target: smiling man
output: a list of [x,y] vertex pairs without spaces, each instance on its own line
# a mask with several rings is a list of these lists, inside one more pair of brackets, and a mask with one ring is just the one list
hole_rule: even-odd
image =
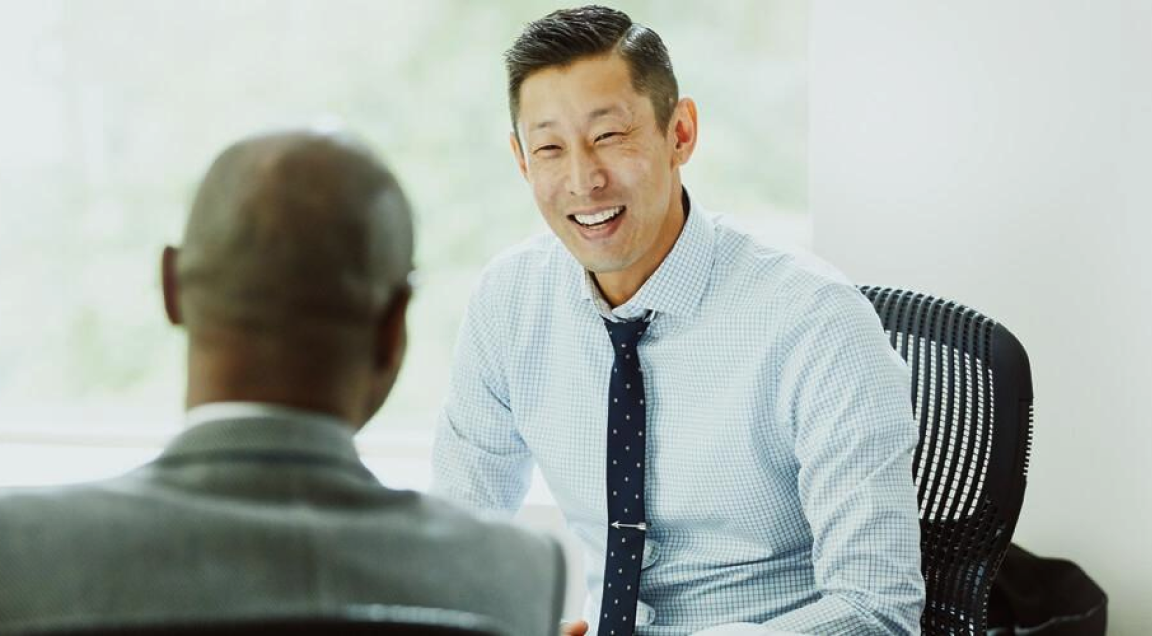
[[[658,35],[618,11],[595,6],[555,12],[528,25],[506,55],[514,156],[551,231],[504,254],[486,268],[464,319],[434,455],[436,491],[480,508],[514,511],[522,504],[534,463],[539,466],[575,534],[584,542],[590,592],[585,615],[598,634],[767,634],[787,631],[820,634],[918,634],[924,591],[919,565],[919,527],[910,460],[918,437],[909,401],[909,371],[888,344],[873,309],[852,285],[822,266],[804,264],[717,221],[690,198],[679,175],[697,142],[697,107],[680,95],[667,52]],[[568,626],[573,634],[587,628],[582,622]]]

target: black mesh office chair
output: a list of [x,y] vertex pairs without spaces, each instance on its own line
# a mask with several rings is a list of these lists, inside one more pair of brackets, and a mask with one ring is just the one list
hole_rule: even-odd
[[924,634],[985,634],[989,590],[1014,531],[1024,494],[1031,437],[1033,395],[1028,357],[1018,340],[1001,324],[963,305],[911,292],[879,287],[860,288],[874,306],[893,346],[912,368],[912,398],[921,438],[915,453],[913,468],[920,506],[922,569],[927,588],[927,601],[922,620]]
[[144,622],[121,622],[114,624],[93,624],[85,626],[57,627],[14,632],[26,636],[298,636],[310,635],[333,636],[506,636],[491,618],[460,611],[406,606],[368,605],[347,607],[337,612],[248,616],[231,616],[209,619]]

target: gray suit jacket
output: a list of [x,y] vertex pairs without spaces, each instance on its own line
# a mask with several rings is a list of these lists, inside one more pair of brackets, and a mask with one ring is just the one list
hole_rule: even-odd
[[119,478],[72,487],[10,490],[0,494],[0,633],[28,626],[63,625],[121,619],[140,620],[333,609],[349,604],[398,604],[463,610],[491,616],[513,636],[556,634],[564,593],[564,560],[556,541],[500,522],[478,519],[450,504],[415,492],[391,490],[381,485],[358,459],[350,430],[333,425],[266,419],[210,422],[189,429],[175,439],[158,459]]

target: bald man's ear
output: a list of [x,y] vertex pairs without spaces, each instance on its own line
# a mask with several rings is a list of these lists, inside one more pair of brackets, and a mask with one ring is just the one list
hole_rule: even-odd
[[526,159],[518,137],[516,132],[514,131],[510,133],[509,139],[511,148],[522,176],[527,180],[527,172]]
[[179,293],[178,286],[176,263],[178,256],[178,249],[171,246],[166,246],[162,255],[161,274],[162,290],[166,314],[170,323],[175,326],[179,326],[183,324],[178,298]]
[[393,374],[398,373],[406,348],[406,312],[411,296],[411,289],[405,285],[397,291],[381,316],[377,325],[377,335],[374,356],[374,362],[377,369],[386,370]]

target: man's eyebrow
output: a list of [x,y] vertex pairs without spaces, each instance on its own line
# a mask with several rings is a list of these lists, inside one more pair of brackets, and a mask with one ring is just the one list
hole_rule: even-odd
[[[626,115],[627,111],[623,108],[617,105],[614,105],[597,108],[591,111],[586,119],[590,122],[599,118],[611,115]],[[532,131],[554,127],[556,124],[556,120],[545,120],[531,125],[529,130]]]
[[589,114],[588,121],[592,121],[601,117],[612,115],[625,115],[626,111],[618,105],[614,105],[612,106],[602,107],[594,110]]

